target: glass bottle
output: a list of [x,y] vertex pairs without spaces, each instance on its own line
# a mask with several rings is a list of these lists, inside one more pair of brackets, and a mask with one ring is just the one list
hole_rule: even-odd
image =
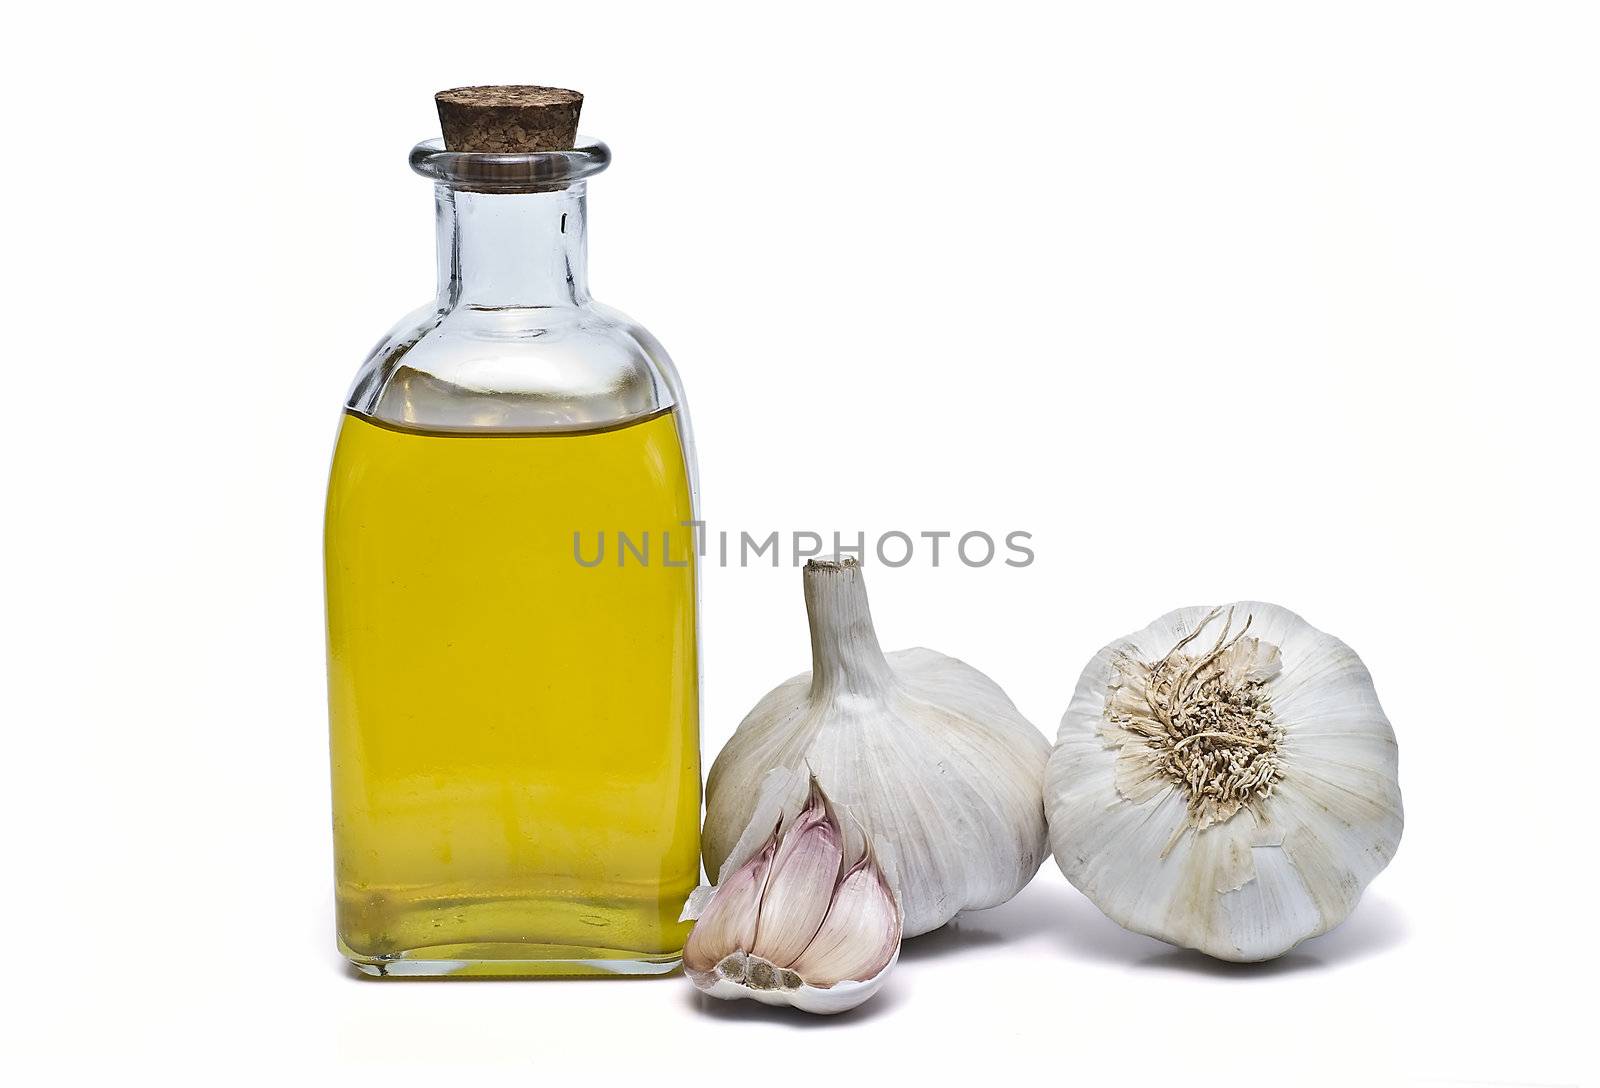
[[676,967],[688,931],[677,915],[698,878],[700,792],[693,460],[681,389],[667,354],[644,328],[590,298],[586,274],[586,181],[610,163],[604,143],[568,136],[552,148],[501,150],[544,132],[550,108],[535,88],[473,88],[463,109],[493,152],[419,143],[410,165],[436,184],[439,295],[399,323],[362,365],[347,402],[330,476],[325,541],[333,800],[339,948],[367,974],[561,975],[663,973]]

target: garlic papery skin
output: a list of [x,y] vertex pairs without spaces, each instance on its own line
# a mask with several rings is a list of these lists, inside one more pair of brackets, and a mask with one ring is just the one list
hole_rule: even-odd
[[863,830],[883,850],[893,852],[906,937],[934,930],[962,911],[996,906],[1009,900],[1033,877],[1047,852],[1042,786],[1050,745],[991,679],[959,661],[920,647],[884,655],[875,636],[859,561],[848,558],[809,561],[802,573],[815,667],[775,688],[749,713],[715,761],[709,773],[703,846],[707,872],[719,872],[752,818],[759,784],[773,768],[816,774],[837,802]]
[[699,989],[722,1000],[746,998],[820,1014],[838,1013],[856,1007],[877,992],[899,955],[903,921],[890,878],[867,841],[853,864],[844,864],[844,830],[818,781],[811,779],[804,806],[787,820],[781,812],[785,798],[793,794],[789,772],[778,771],[764,783],[755,830],[770,825],[773,829],[752,853],[749,834],[708,897],[697,895],[684,915],[699,915],[684,952],[685,973]]
[[1278,605],[1240,601],[1230,605],[1179,609],[1101,650],[1085,669],[1064,718],[1047,773],[1045,799],[1054,854],[1064,874],[1108,916],[1126,928],[1233,962],[1267,960],[1341,923],[1354,908],[1363,889],[1394,855],[1404,827],[1394,735],[1363,663],[1349,647]]

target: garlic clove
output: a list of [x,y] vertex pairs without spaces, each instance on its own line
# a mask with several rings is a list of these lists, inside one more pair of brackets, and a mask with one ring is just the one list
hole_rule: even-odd
[[[685,920],[700,916],[685,952],[685,973],[699,990],[719,999],[749,999],[826,1015],[851,1009],[875,994],[898,958],[902,918],[890,865],[881,862],[865,839],[860,857],[840,876],[844,831],[819,781],[778,768],[765,776],[757,795],[755,818],[720,872],[720,885],[692,894],[684,912]],[[753,940],[746,940],[749,904],[760,887]],[[772,827],[775,819],[782,834],[770,831],[762,841],[760,827]],[[804,802],[792,801],[799,788]]]
[[820,788],[813,782],[808,803],[791,829],[785,835],[773,861],[753,943],[738,945],[772,964],[788,968],[814,938],[828,911],[843,860],[842,834],[825,803]]
[[900,944],[900,920],[892,892],[875,859],[870,854],[862,858],[840,882],[825,920],[809,945],[791,967],[811,985],[825,987],[850,979],[873,978],[891,962]]
[[755,940],[761,902],[778,843],[776,829],[763,848],[719,886],[719,893],[711,898],[691,933],[684,952],[684,966],[687,971],[711,971],[730,950],[751,948]]

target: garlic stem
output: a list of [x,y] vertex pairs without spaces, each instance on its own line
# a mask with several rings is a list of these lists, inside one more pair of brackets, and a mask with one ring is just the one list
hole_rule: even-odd
[[859,560],[848,558],[809,559],[803,573],[804,592],[810,628],[813,657],[812,697],[844,693],[865,695],[886,693],[897,684],[875,635]]

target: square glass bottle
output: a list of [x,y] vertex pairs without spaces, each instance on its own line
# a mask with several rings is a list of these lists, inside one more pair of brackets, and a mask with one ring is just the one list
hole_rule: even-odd
[[694,467],[682,392],[668,356],[647,330],[589,297],[586,273],[586,181],[609,165],[605,144],[575,137],[581,95],[547,88],[465,88],[438,96],[447,139],[417,145],[410,164],[436,184],[439,295],[399,323],[362,365],[345,407],[327,498],[325,547],[338,941],[346,957],[372,975],[557,975],[663,973],[676,967],[688,929],[677,914],[698,879],[699,769]]

